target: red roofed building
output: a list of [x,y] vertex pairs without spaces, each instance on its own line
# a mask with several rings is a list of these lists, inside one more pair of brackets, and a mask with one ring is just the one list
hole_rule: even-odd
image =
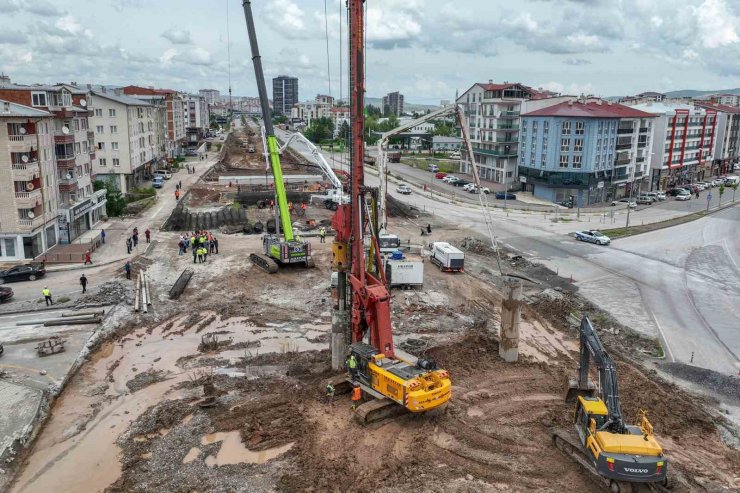
[[697,102],[695,105],[708,111],[712,110],[716,112],[717,116],[715,143],[713,151],[713,161],[711,171],[712,176],[722,175],[733,171],[736,166],[740,166],[740,107],[722,104],[702,103]]
[[[486,83],[476,83],[457,98],[456,102],[464,106],[467,119],[468,131],[472,143],[475,162],[478,164],[478,170],[482,179],[504,184],[507,189],[517,184],[517,155],[519,139],[519,117],[522,103],[537,95],[538,91],[519,83],[494,83],[490,81]],[[461,173],[472,173],[471,160],[463,148],[460,169]]]
[[562,100],[568,97],[560,97],[545,101],[533,101],[531,105],[536,108],[521,115],[518,173],[522,188],[539,198],[559,203],[566,202],[581,207],[605,202],[609,203],[630,196],[635,197],[642,191],[647,191],[650,163],[650,153],[655,115],[626,106],[593,98]]

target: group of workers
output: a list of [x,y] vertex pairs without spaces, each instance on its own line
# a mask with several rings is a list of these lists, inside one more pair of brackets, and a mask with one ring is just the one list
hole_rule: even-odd
[[207,254],[219,254],[218,239],[210,232],[204,230],[202,231],[196,231],[191,234],[185,233],[181,235],[180,240],[178,244],[179,248],[179,255],[186,254],[189,247],[193,255],[193,263],[202,263],[207,261]]

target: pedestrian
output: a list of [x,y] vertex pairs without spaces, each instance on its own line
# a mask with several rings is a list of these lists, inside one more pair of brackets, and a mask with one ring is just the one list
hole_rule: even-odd
[[360,404],[360,402],[362,398],[362,391],[359,385],[360,384],[355,383],[353,388],[352,391],[352,410],[355,411]]
[[288,205],[290,215],[292,216],[294,208],[293,202],[291,200]]
[[90,249],[85,252],[85,256],[84,265],[91,264],[92,264],[91,255]]
[[146,243],[150,243],[150,240],[151,232],[148,228],[145,232]]
[[105,229],[102,229],[101,232],[101,240],[102,244],[105,244],[105,240],[107,235]]
[[432,233],[431,225],[429,223],[427,226],[427,233],[430,234]]
[[208,154],[206,152],[205,157],[206,160],[208,158]]
[[88,280],[84,274],[84,272],[80,278],[80,284],[82,287],[82,292],[83,294],[86,293],[86,288],[88,281]]
[[192,249],[193,258],[193,262],[194,264],[197,263],[198,252],[198,248],[194,246]]
[[175,194],[176,201],[179,201],[180,193],[179,189],[176,189]]
[[333,385],[331,383],[327,383],[325,391],[325,395],[326,403],[330,405],[331,406],[333,406],[333,401],[335,393],[335,389]]
[[355,357],[354,354],[350,354],[347,361],[347,365],[350,375],[352,383],[353,382],[354,382],[356,378],[357,368],[357,362]]
[[207,256],[209,251],[208,242],[206,242],[206,247],[205,245],[202,249],[203,258],[203,262],[206,262],[207,260]]
[[300,206],[302,210],[304,215],[305,215],[305,212],[307,207],[305,203],[306,202],[301,202],[301,206]]
[[200,248],[205,247],[206,239],[206,238],[205,234],[201,233],[199,237],[198,242]]
[[131,253],[133,242],[132,237],[129,236],[126,240],[127,252],[129,254]]
[[215,237],[214,236],[213,244],[215,248],[215,253],[217,254],[219,253],[218,244],[218,239]]
[[209,245],[210,245],[209,249],[209,253],[213,254],[215,251],[215,237],[211,234],[209,238]]
[[320,239],[320,243],[325,243],[326,229],[322,226],[319,231]]
[[46,305],[46,306],[53,305],[53,302],[51,292],[48,286],[44,286],[43,290],[42,288],[42,293],[45,299]]
[[181,181],[178,181],[178,189],[182,189],[182,186]]
[[697,199],[701,196],[700,195],[698,188],[697,188],[695,192],[695,195]]
[[139,246],[138,245],[139,237],[138,233],[134,233],[136,234],[132,235],[133,245],[135,247]]
[[132,267],[130,261],[127,261],[124,266],[124,270],[126,275],[126,278],[130,280],[131,278],[131,273]]
[[269,206],[270,212],[274,212],[274,208],[275,202],[274,204],[274,199],[270,199],[269,204]]
[[203,247],[199,247],[197,250],[198,254],[198,259],[199,263],[203,263],[204,259],[204,254],[203,256],[204,249]]

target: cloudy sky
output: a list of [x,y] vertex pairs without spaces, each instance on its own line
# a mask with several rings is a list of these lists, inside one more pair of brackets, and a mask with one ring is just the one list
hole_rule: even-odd
[[[367,93],[374,97],[399,89],[409,102],[435,104],[467,89],[474,81],[519,81],[532,86],[571,93],[587,92],[606,97],[652,90],[698,89],[707,90],[740,87],[740,0],[367,0],[368,18]],[[19,83],[75,81],[82,83],[152,85],[191,91],[206,87],[228,92],[227,6],[228,2],[232,84],[234,95],[256,95],[241,0],[0,0],[0,70]],[[265,71],[268,78],[282,73],[299,76],[301,100],[329,91],[329,70],[332,96],[340,94],[340,8],[344,0],[253,0],[253,5]],[[342,44],[346,58],[346,22],[341,22]],[[327,69],[326,23],[329,31],[329,65]],[[346,96],[346,75],[342,92]]]

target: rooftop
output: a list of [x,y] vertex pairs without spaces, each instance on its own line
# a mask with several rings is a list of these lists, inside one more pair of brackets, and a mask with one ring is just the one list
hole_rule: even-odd
[[639,110],[654,114],[667,115],[675,115],[677,110],[687,111],[695,115],[704,114],[704,110],[691,104],[676,102],[667,102],[650,102],[638,104],[630,107]]
[[591,118],[651,118],[656,116],[648,112],[642,111],[636,108],[615,103],[603,102],[574,102],[564,102],[551,106],[533,111],[522,115],[526,117],[537,116],[574,117]]
[[110,91],[106,92],[95,90],[91,91],[96,97],[100,97],[121,103],[122,104],[132,106],[152,106],[149,102],[136,98],[128,96],[121,94],[120,95]]
[[0,100],[0,117],[32,117],[30,118],[48,117],[53,116],[49,112],[19,104],[2,100]]
[[706,109],[715,110],[721,112],[733,114],[740,114],[740,107],[733,106],[721,104],[717,104],[708,102],[697,102],[695,105]]

